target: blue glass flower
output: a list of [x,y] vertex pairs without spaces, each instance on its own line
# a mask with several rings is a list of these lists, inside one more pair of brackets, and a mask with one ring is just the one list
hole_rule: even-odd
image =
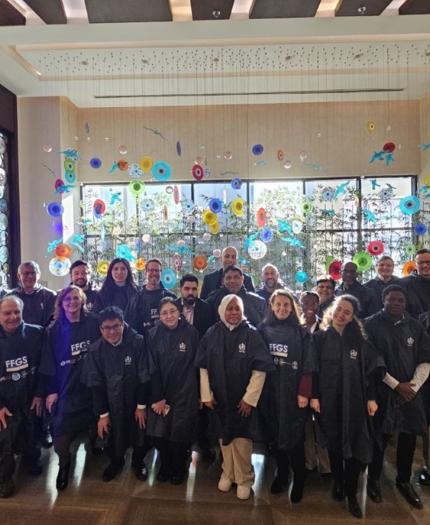
[[254,146],[253,144],[251,151],[254,156],[257,156],[262,154],[264,150],[264,146],[261,144],[255,144]]
[[260,233],[260,239],[264,242],[270,242],[273,240],[274,236],[273,231],[269,228],[263,228]]
[[423,223],[419,223],[415,225],[415,232],[416,234],[421,236],[426,234],[428,230],[427,226]]
[[231,180],[231,185],[233,189],[238,190],[241,188],[242,184],[242,180],[239,178],[235,178]]
[[98,169],[102,166],[102,162],[100,158],[94,157],[92,158],[91,158],[89,163],[92,168],[94,169]]
[[166,181],[170,179],[172,170],[170,165],[164,162],[160,161],[153,164],[152,169],[152,174],[154,178],[158,181]]
[[52,217],[59,217],[63,214],[64,210],[64,209],[61,203],[55,202],[50,202],[47,206],[47,210],[48,214]]
[[142,200],[142,209],[147,212],[151,211],[153,210],[155,206],[153,200],[148,198]]
[[295,275],[295,280],[299,283],[305,283],[308,279],[308,273],[302,270],[301,271],[297,271]]
[[399,204],[401,212],[405,214],[406,215],[412,215],[418,212],[419,211],[421,206],[419,198],[415,196],[411,195],[405,197],[400,200],[400,204]]
[[223,201],[217,198],[211,198],[209,202],[209,207],[212,212],[217,214],[221,212],[223,208]]
[[165,288],[170,289],[174,287],[177,281],[176,274],[171,268],[167,268],[162,271],[161,276],[161,282]]

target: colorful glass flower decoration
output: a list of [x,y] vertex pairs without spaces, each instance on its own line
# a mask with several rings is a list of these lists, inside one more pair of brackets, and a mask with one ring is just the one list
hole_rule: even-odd
[[274,234],[271,228],[265,227],[260,233],[260,238],[263,242],[267,243],[272,241],[274,238]]
[[101,218],[104,214],[106,211],[106,206],[105,202],[101,199],[96,199],[93,204],[93,213],[96,218]]
[[55,251],[56,256],[64,258],[69,258],[72,254],[72,248],[67,244],[65,243],[61,243],[56,246]]
[[392,142],[388,142],[384,144],[383,149],[384,152],[393,153],[396,148],[395,144]]
[[202,216],[202,220],[205,224],[210,225],[218,222],[218,218],[216,213],[209,209],[207,209],[203,211]]
[[249,255],[252,259],[257,260],[264,258],[267,252],[267,245],[263,242],[261,240],[257,239],[249,243],[248,249],[248,253]]
[[409,196],[404,197],[400,200],[400,204],[399,204],[401,212],[406,215],[412,215],[416,213],[420,210],[421,206],[419,198],[415,196],[411,195]]
[[333,260],[330,264],[328,270],[328,272],[332,279],[336,281],[340,280],[341,279],[342,267],[342,262],[339,260]]
[[194,164],[192,168],[192,175],[195,180],[200,181],[203,179],[204,175],[204,169],[202,165],[200,164]]
[[409,276],[412,273],[417,270],[416,263],[413,261],[409,261],[405,262],[402,268],[402,275],[405,277]]
[[277,160],[281,162],[285,159],[285,155],[283,150],[282,149],[278,149],[277,154]]
[[267,213],[265,209],[265,208],[262,207],[258,209],[256,213],[256,222],[258,227],[260,228],[265,226],[267,222]]
[[143,156],[140,160],[139,165],[141,169],[144,173],[149,173],[151,170],[153,166],[154,162],[152,157],[148,156]]
[[252,146],[251,151],[254,156],[258,156],[262,154],[264,150],[264,146],[263,145],[258,143]]
[[404,249],[406,254],[406,255],[410,256],[414,256],[417,250],[416,246],[412,244],[408,244],[410,245],[406,245]]
[[149,212],[155,209],[154,201],[152,199],[146,198],[147,199],[143,199],[141,204],[142,208],[145,212]]
[[223,202],[221,199],[215,198],[211,198],[209,202],[209,207],[212,212],[216,214],[220,213],[222,211],[223,207]]
[[300,270],[295,273],[295,279],[297,282],[302,284],[306,282],[308,279],[309,278],[307,272]]
[[97,265],[96,269],[98,274],[103,275],[107,275],[108,270],[109,266],[109,262],[105,260],[100,260]]
[[140,258],[137,258],[134,264],[135,269],[138,271],[144,271],[145,267],[145,261],[143,258],[139,257]]
[[164,287],[168,289],[174,288],[176,284],[177,280],[176,274],[173,269],[169,268],[167,268],[162,271],[161,276],[161,281]]
[[133,179],[139,179],[143,177],[143,172],[140,167],[139,164],[135,163],[131,163],[133,164],[130,164],[128,170],[129,176]]
[[381,255],[384,251],[384,246],[383,242],[378,240],[374,240],[369,243],[367,247],[367,251],[372,255],[376,256]]
[[313,206],[312,202],[308,201],[304,201],[302,204],[302,211],[304,215],[306,215],[312,212],[313,208]]
[[233,178],[231,182],[231,186],[233,189],[238,190],[241,188],[242,184],[242,180],[239,178]]
[[193,258],[193,268],[197,271],[202,272],[207,269],[208,264],[208,260],[206,256],[204,255],[198,255]]
[[243,217],[245,212],[244,205],[244,201],[241,197],[236,197],[231,203],[230,207],[231,211],[235,216],[239,217]]
[[102,165],[102,163],[101,159],[97,157],[94,157],[90,159],[89,163],[91,167],[91,168],[95,169],[99,169]]
[[333,189],[328,187],[324,187],[321,193],[321,200],[326,201],[326,202],[331,201],[334,199],[334,195],[335,193]]
[[372,259],[369,253],[361,251],[362,252],[357,252],[354,256],[352,260],[356,265],[359,272],[363,272],[366,271],[372,267]]
[[172,171],[171,167],[168,163],[160,161],[153,164],[151,171],[153,176],[157,181],[164,182],[170,179]]
[[415,225],[415,233],[420,236],[425,235],[427,234],[428,230],[428,228],[426,224],[422,223],[419,223]]
[[58,202],[49,202],[47,206],[47,210],[48,214],[52,217],[59,217],[64,213],[64,209],[62,204]]
[[120,171],[127,171],[129,166],[128,161],[124,159],[120,159],[117,163],[117,165]]
[[128,187],[130,191],[135,197],[139,197],[144,190],[144,184],[142,181],[138,180],[133,180],[129,183]]
[[66,276],[69,272],[71,264],[70,258],[56,256],[50,260],[49,265],[49,270],[54,276],[61,277]]

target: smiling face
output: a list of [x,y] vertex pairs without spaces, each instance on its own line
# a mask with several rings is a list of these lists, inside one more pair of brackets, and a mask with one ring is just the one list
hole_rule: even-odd
[[147,264],[146,271],[146,277],[147,285],[153,288],[159,287],[160,283],[162,269],[160,264],[156,261],[152,261]]
[[62,307],[65,314],[68,318],[73,317],[80,311],[83,304],[82,298],[78,291],[75,289],[68,292],[62,301]]
[[179,320],[180,314],[178,307],[174,304],[169,301],[161,306],[159,314],[160,320],[167,328],[172,329],[176,328],[178,324]]
[[242,318],[242,312],[238,302],[236,299],[232,299],[227,306],[225,312],[225,320],[228,324],[236,326],[241,322]]
[[75,267],[71,271],[71,283],[81,288],[85,288],[88,285],[91,271],[89,269],[86,265],[80,265]]
[[37,285],[40,275],[32,265],[25,265],[19,270],[18,274],[18,278],[22,287],[24,291],[29,292],[33,290]]
[[320,303],[324,303],[331,300],[334,296],[334,287],[332,282],[328,280],[326,281],[322,281],[318,283],[316,287],[316,291],[318,295],[320,298]]
[[231,270],[224,274],[224,285],[231,294],[237,294],[242,287],[244,280],[244,276],[239,272],[235,270]]
[[0,325],[6,333],[12,333],[18,328],[22,321],[22,312],[20,303],[16,300],[12,298],[7,298],[1,303],[0,308]]
[[353,320],[354,314],[354,309],[352,305],[349,301],[340,299],[333,312],[332,322],[333,326],[337,331],[342,332],[347,325]]
[[417,272],[419,276],[430,279],[430,253],[424,253],[416,255]]
[[273,266],[266,266],[262,272],[262,280],[264,284],[269,290],[273,290],[275,288],[279,278],[279,273],[275,267]]
[[119,263],[114,264],[112,268],[112,277],[116,285],[122,285],[126,282],[128,274],[128,270],[125,264],[121,262],[117,262]]
[[301,300],[301,304],[303,315],[306,321],[314,323],[316,320],[316,316],[318,311],[319,305],[318,298],[313,295],[305,295]]
[[394,262],[390,259],[384,259],[377,263],[377,272],[380,278],[384,281],[389,281],[391,278],[393,274],[394,270]]
[[232,247],[228,247],[223,250],[222,255],[222,261],[223,267],[224,269],[231,265],[236,265],[237,261],[237,250]]
[[288,318],[293,308],[291,301],[288,297],[281,295],[276,295],[271,303],[272,311],[275,317],[279,320],[284,320]]

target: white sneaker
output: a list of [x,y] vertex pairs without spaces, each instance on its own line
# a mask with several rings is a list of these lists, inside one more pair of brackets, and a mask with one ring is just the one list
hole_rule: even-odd
[[223,492],[227,492],[231,489],[232,485],[232,481],[223,473],[221,476],[221,477],[218,484],[218,489]]
[[243,485],[238,485],[237,488],[237,498],[241,500],[245,500],[249,499],[251,492],[251,487]]

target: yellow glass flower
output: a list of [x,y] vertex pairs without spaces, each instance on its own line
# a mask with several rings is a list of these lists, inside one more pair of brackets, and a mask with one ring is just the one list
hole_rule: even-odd
[[220,226],[218,222],[215,222],[215,223],[208,225],[208,231],[213,235],[217,235],[220,231]]
[[218,219],[216,214],[209,209],[205,209],[202,214],[202,218],[203,222],[209,226],[210,225],[217,223]]
[[151,169],[154,163],[153,158],[149,156],[145,156],[140,159],[139,165],[141,169],[144,173],[148,173]]
[[244,201],[242,198],[238,197],[232,201],[230,206],[231,210],[232,213],[238,217],[240,217],[244,216],[244,211],[245,213],[244,206]]
[[139,258],[135,261],[134,265],[137,271],[143,271],[145,268],[145,261],[143,258]]
[[97,267],[97,272],[102,275],[107,275],[109,264],[109,262],[105,260],[102,260],[98,262]]

